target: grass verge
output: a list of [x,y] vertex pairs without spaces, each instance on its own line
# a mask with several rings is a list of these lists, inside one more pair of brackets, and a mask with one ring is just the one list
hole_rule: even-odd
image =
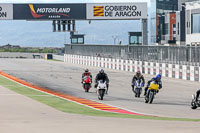
[[187,121],[200,122],[200,119],[181,118],[173,118],[161,117],[143,116],[130,115],[126,114],[121,114],[106,112],[93,109],[90,108],[82,105],[77,104],[73,102],[65,100],[61,98],[56,97],[30,88],[23,86],[3,77],[4,76],[0,76],[0,85],[18,93],[26,96],[30,98],[38,101],[42,103],[57,109],[64,112],[69,113],[85,115],[96,116],[109,117],[128,118],[140,119],[159,120],[180,121]]

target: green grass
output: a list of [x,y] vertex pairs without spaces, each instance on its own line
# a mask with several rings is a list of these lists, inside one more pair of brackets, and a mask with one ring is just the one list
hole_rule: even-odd
[[0,77],[0,85],[5,87],[20,94],[24,95],[33,99],[40,102],[57,109],[64,112],[69,113],[77,114],[94,116],[109,117],[128,118],[141,119],[160,120],[179,121],[189,121],[200,122],[200,119],[179,118],[173,118],[161,117],[143,116],[138,116],[125,114],[121,114],[106,112],[93,109],[90,108],[82,105],[77,104],[73,102],[62,99],[45,93],[34,90],[24,86],[18,84],[1,76]]
[[25,53],[23,52],[30,53],[57,53],[58,49],[43,48],[42,49],[34,48],[25,48],[21,47],[19,48],[0,48],[0,52],[20,52]]

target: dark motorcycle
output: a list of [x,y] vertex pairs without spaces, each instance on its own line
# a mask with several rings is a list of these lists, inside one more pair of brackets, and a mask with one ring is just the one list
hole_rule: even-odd
[[191,104],[192,108],[191,106],[192,109],[197,109],[197,107],[200,107],[200,100],[199,98],[196,102],[196,95],[194,93],[192,96],[192,100]]

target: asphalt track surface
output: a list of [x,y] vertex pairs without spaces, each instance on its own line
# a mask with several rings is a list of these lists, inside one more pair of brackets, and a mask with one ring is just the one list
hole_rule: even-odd
[[177,133],[196,133],[200,130],[199,122],[191,122],[169,121],[163,121],[132,119],[119,118],[99,117],[81,115],[64,113],[51,107],[31,99],[25,96],[16,93],[6,88],[0,86],[0,132],[3,133],[103,133],[131,133],[135,132],[146,133],[146,132],[151,133],[151,132],[156,133],[172,133],[170,132]]
[[[110,81],[109,93],[105,97],[103,103],[115,106],[142,113],[150,115],[167,117],[184,118],[200,118],[200,109],[194,110],[190,109],[191,96],[200,86],[199,82],[195,82],[175,79],[169,78],[162,78],[163,85],[163,89],[157,94],[153,104],[148,104],[144,103],[144,97],[139,98],[135,98],[131,90],[131,81],[134,73],[127,72],[107,69],[104,71],[108,74]],[[0,59],[0,70],[1,70],[18,78],[22,79],[31,83],[37,85],[48,88],[54,90],[63,92],[77,97],[89,99],[94,101],[98,101],[97,95],[93,87],[89,93],[85,93],[81,85],[81,75],[84,70],[85,66],[72,64],[61,62],[47,61],[43,60],[23,59]],[[95,67],[86,67],[89,68],[93,75],[93,81],[100,68]],[[152,75],[144,75],[146,81],[152,78]]]

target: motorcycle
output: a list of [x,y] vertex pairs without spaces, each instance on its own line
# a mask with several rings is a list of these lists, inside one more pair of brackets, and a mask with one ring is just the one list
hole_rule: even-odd
[[85,92],[89,92],[89,90],[91,87],[91,80],[90,76],[84,76],[82,83],[83,83],[83,87],[85,91]]
[[98,97],[99,100],[103,100],[104,94],[105,96],[105,93],[107,90],[106,80],[104,83],[103,80],[99,80],[101,81],[98,81],[97,91]]
[[199,98],[196,102],[196,95],[194,93],[192,96],[192,100],[191,104],[192,108],[191,106],[192,109],[197,109],[197,107],[200,107],[200,100]]
[[155,96],[159,89],[159,85],[157,83],[153,82],[152,81],[148,89],[147,93],[145,97],[145,103],[148,103],[149,101],[150,105],[153,101]]
[[142,82],[139,80],[137,80],[134,85],[134,90],[131,90],[135,93],[135,97],[140,97],[140,96],[142,92],[142,90],[143,84],[139,82]]

